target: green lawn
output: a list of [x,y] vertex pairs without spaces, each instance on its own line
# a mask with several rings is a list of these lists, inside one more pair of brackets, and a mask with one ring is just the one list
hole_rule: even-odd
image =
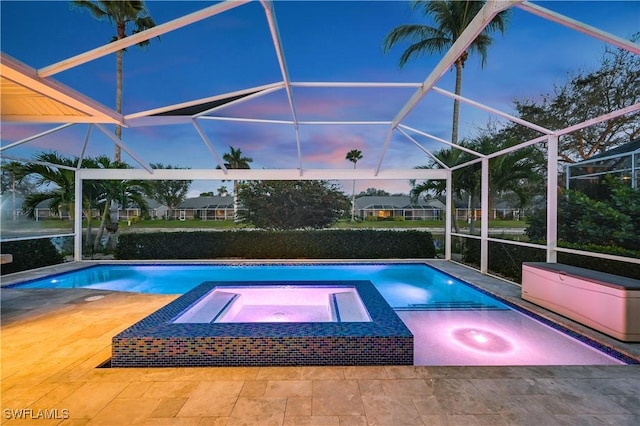
[[[119,227],[121,231],[140,229],[158,228],[167,229],[224,229],[247,228],[248,226],[235,223],[230,220],[225,221],[177,220],[147,220],[128,225],[126,221],[119,221]],[[335,223],[334,228],[341,229],[355,228],[362,229],[415,228],[444,228],[444,221],[433,220],[415,221],[358,221],[352,222],[347,219]],[[49,219],[36,222],[32,221],[22,224],[30,228],[47,229],[63,229],[73,231],[73,222],[64,220]],[[489,223],[489,228],[523,228],[527,226],[525,221],[503,220],[496,220]],[[459,221],[461,230],[469,229],[469,224],[465,221]],[[92,228],[97,229],[101,223],[95,218],[92,222]],[[476,231],[479,231],[481,224],[480,220],[475,222]],[[87,227],[85,222],[82,227]]]

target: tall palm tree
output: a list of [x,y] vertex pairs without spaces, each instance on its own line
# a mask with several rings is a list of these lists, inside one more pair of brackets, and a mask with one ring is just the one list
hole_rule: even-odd
[[[407,41],[411,43],[401,56],[398,64],[402,68],[409,60],[425,54],[444,53],[453,45],[472,20],[483,6],[486,1],[455,0],[437,1],[415,0],[412,4],[413,10],[422,9],[424,16],[431,16],[436,26],[431,26],[420,24],[407,24],[394,28],[385,38],[383,42],[383,48],[386,53],[398,43]],[[467,51],[463,52],[454,63],[456,73],[455,94],[461,95],[462,71],[470,52],[476,52],[482,57],[482,65],[486,64],[487,50],[493,41],[489,34],[497,30],[504,34],[507,21],[508,11],[503,11],[498,14],[472,43]],[[459,102],[456,98],[454,102],[451,142],[455,144],[458,139]]]
[[[127,37],[127,25],[133,24],[132,34],[140,32],[155,26],[155,22],[149,14],[144,1],[109,1],[101,0],[97,1],[81,0],[71,0],[72,5],[88,10],[97,20],[107,20],[116,25],[116,34],[111,41],[119,40]],[[116,112],[122,114],[123,83],[123,71],[122,67],[123,61],[123,49],[116,52],[117,77],[116,84]],[[121,162],[121,148],[116,144],[114,162]],[[116,138],[121,140],[122,128],[118,124],[115,131]],[[139,46],[147,46],[150,42],[146,40],[137,44]]]
[[[225,163],[225,167],[229,169],[250,169],[249,163],[253,162],[253,159],[249,157],[244,157],[240,148],[235,149],[230,145],[230,151],[222,156]],[[238,181],[233,180],[234,206],[234,220],[237,220],[238,202],[238,195],[239,185]]]
[[[354,166],[354,171],[356,168],[357,162],[363,158],[362,151],[355,149],[350,151],[346,155],[346,160],[353,162]],[[351,221],[355,221],[355,179],[353,180],[352,197],[352,210]]]

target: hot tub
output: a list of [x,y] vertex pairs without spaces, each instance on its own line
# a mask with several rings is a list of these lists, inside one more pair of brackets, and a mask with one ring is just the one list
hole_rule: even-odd
[[205,282],[112,338],[111,367],[228,366],[344,365],[413,365],[413,335],[370,281],[234,282]]
[[278,322],[371,322],[370,317],[354,286],[332,286],[266,285],[264,286],[226,286],[216,287],[174,319],[173,323],[241,323]]

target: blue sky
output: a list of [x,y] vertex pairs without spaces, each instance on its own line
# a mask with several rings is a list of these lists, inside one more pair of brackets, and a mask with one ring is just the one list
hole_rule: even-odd
[[[131,113],[281,81],[281,76],[262,6],[256,1],[163,36],[146,48],[131,47],[124,56],[124,114]],[[324,81],[353,82],[422,82],[441,56],[426,56],[399,68],[397,64],[403,45],[384,55],[381,45],[384,37],[392,28],[405,23],[431,23],[403,1],[309,1],[303,2],[275,1],[275,11],[292,82]],[[506,112],[513,112],[513,99],[535,99],[567,80],[571,71],[596,69],[604,48],[603,42],[514,8],[506,35],[495,34],[484,69],[473,55],[464,69],[462,95]],[[1,1],[1,50],[34,68],[44,67],[109,42],[114,32],[113,26],[63,2]],[[296,88],[293,93],[302,120],[391,120],[412,94],[414,89],[328,89]],[[295,136],[291,125],[207,122],[202,125],[220,154],[227,151],[230,145],[242,149],[244,154],[253,158],[252,168],[297,168]],[[374,168],[378,162],[387,126],[300,126],[304,168],[342,168],[351,166],[344,157],[348,149],[360,149],[364,156],[357,167]],[[191,125],[124,129],[123,139],[135,152],[150,162],[195,168],[211,168],[215,161]],[[552,1],[535,3],[627,39],[640,28],[640,1]],[[110,107],[115,109],[115,54],[55,75],[54,78]],[[407,118],[404,123],[445,139],[450,139],[451,100],[431,92]],[[6,152],[26,159],[40,151],[54,148],[65,155],[78,155],[87,130],[82,124]],[[284,119],[291,119],[284,90],[219,112],[223,116]],[[401,135],[395,134],[382,167],[395,168],[424,164],[428,159]],[[158,25],[212,4],[204,1],[147,1],[148,9]],[[461,137],[469,136],[496,117],[464,105],[461,111]],[[1,144],[5,145],[52,126],[3,125]],[[113,154],[112,142],[94,131],[87,155]],[[359,181],[357,191],[376,186],[395,192],[407,192],[408,182],[377,183]],[[447,72],[436,86],[453,92],[454,72]],[[215,190],[220,182],[197,182],[192,193]],[[423,138],[418,140],[436,151],[440,146]],[[125,153],[124,161],[135,164]]]

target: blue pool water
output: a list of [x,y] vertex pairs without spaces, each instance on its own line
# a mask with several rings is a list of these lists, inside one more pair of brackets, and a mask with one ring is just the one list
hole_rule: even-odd
[[20,288],[89,288],[159,294],[183,294],[205,281],[293,281],[370,280],[394,309],[407,308],[460,309],[466,307],[508,309],[504,304],[443,273],[425,265],[411,264],[350,264],[346,265],[163,265],[148,265],[96,266],[73,272],[59,275],[21,285]]
[[223,265],[121,265],[95,266],[19,285],[19,288],[87,288],[161,294],[184,294],[205,281],[323,281],[370,280],[414,335],[414,365],[588,365],[638,363],[630,358],[583,336],[575,334],[567,335],[560,326],[538,317],[539,321],[507,304],[467,284],[424,264],[332,264],[286,265],[227,264]]

